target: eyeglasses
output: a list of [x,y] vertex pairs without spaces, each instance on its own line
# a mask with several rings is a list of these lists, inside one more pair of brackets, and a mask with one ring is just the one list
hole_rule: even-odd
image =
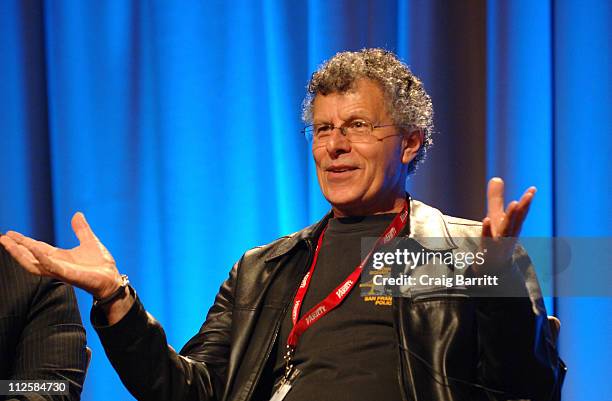
[[383,140],[389,137],[404,135],[402,134],[393,134],[381,137],[373,135],[374,128],[375,129],[393,126],[401,128],[409,128],[408,126],[394,125],[396,124],[374,125],[366,120],[356,119],[348,122],[338,127],[328,124],[315,124],[307,126],[301,131],[305,136],[307,140],[314,147],[318,147],[325,146],[329,141],[335,129],[339,129],[342,135],[351,143],[375,143]]

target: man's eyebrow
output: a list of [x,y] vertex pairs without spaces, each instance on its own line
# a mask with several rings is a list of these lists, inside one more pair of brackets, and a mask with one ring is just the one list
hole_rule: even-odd
[[373,121],[373,118],[372,118],[364,112],[355,112],[351,114],[344,120],[346,124],[347,123],[356,120],[360,120]]
[[[372,121],[373,119],[365,115],[365,112],[353,112],[353,113],[349,115],[346,119],[343,120],[343,123],[345,123],[353,121],[359,119],[363,120]],[[321,119],[322,120],[313,120],[312,124],[315,125],[333,125],[330,121]]]
[[362,114],[354,114],[348,117],[346,121],[352,121],[358,119],[370,120],[370,118]]

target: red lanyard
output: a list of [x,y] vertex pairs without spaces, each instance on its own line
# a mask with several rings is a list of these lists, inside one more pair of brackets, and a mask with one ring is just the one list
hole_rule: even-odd
[[356,284],[365,265],[373,252],[378,246],[386,244],[397,236],[405,226],[408,218],[408,203],[405,201],[401,212],[397,215],[379,238],[366,256],[351,274],[324,299],[308,311],[301,319],[297,320],[303,300],[308,289],[315,267],[320,250],[326,228],[319,237],[312,263],[308,272],[304,277],[298,289],[293,303],[292,314],[292,320],[294,325],[288,337],[287,343],[288,349],[295,349],[301,335],[310,327],[320,319],[341,304]]

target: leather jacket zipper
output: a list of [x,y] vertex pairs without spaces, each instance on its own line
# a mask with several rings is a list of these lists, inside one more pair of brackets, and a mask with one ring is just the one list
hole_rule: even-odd
[[[266,351],[265,356],[260,365],[256,376],[252,386],[244,400],[250,400],[257,385],[259,381],[263,367],[265,366],[269,358],[270,358],[271,352],[277,339],[283,319],[288,310],[289,305],[291,304],[291,300],[294,299],[302,279],[301,277],[296,286],[291,297],[284,307],[280,315],[280,317],[276,322],[272,339],[269,343]],[[306,265],[307,268],[312,263],[313,251],[313,247],[310,240],[304,240],[307,244],[309,249],[309,253],[308,262]]]
[[[394,332],[396,340],[398,360],[397,374],[397,378],[399,382],[399,386],[401,395],[403,401],[408,401],[406,394],[407,394],[404,381],[404,377],[402,357],[403,357],[400,344],[399,331],[399,326],[398,328],[399,323],[396,317],[400,314],[393,311],[393,322]],[[399,304],[395,307],[399,308]]]

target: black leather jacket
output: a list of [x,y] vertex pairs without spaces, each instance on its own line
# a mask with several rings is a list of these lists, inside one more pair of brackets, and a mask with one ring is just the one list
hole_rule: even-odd
[[[316,224],[265,246],[248,251],[234,266],[228,278],[222,285],[201,329],[178,354],[168,345],[162,328],[138,301],[121,321],[112,326],[105,326],[97,311],[92,310],[92,320],[110,360],[127,388],[138,400],[216,400],[231,401],[264,400],[272,385],[270,356],[276,344],[281,321],[309,264],[318,235],[326,223],[328,216]],[[508,400],[522,399],[551,400],[558,397],[563,368],[553,343],[538,285],[528,256],[519,247],[513,258],[513,271],[525,284],[525,298],[485,299],[433,295],[417,298],[395,298],[393,305],[394,322],[397,336],[398,378],[405,401]],[[411,199],[410,210],[410,235],[417,239],[431,237],[443,238],[441,246],[451,249],[459,247],[454,238],[480,237],[480,223],[444,216],[438,210]]]

